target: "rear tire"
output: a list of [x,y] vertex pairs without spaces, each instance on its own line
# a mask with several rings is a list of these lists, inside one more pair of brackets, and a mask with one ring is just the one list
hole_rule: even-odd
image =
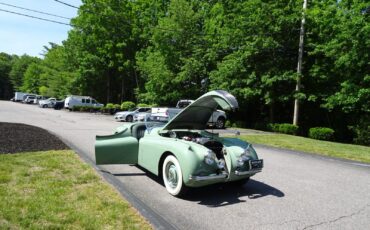
[[179,197],[185,194],[187,189],[183,182],[183,177],[181,168],[179,163],[176,157],[172,155],[168,155],[165,159],[163,163],[162,171],[162,175],[163,181],[167,191],[172,195],[178,197]]

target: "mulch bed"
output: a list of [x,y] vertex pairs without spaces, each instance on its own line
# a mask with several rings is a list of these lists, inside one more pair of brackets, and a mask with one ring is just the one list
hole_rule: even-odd
[[33,126],[23,124],[15,123],[8,123],[0,122],[0,154],[39,151],[58,150],[69,149],[62,141],[47,131],[41,128]]

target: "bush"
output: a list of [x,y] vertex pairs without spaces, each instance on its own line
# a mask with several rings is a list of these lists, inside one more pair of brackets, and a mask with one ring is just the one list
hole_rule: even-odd
[[324,127],[312,127],[314,128],[310,128],[309,131],[308,136],[313,139],[322,140],[327,140],[325,141],[332,140],[333,140],[334,134],[334,130],[330,128]]
[[93,112],[101,110],[101,108],[92,106],[81,106],[75,105],[77,106],[74,106],[72,110],[74,111],[87,112]]
[[245,128],[246,126],[246,122],[244,121],[239,121],[241,120],[235,122],[235,126],[239,128]]
[[359,120],[357,125],[349,127],[354,132],[355,136],[356,137],[352,139],[355,144],[362,145],[370,146],[370,121],[369,117],[364,117]]
[[254,129],[261,130],[268,130],[267,124],[264,122],[256,122],[253,127]]
[[103,113],[108,113],[112,115],[117,112],[120,111],[121,105],[117,104],[109,103],[104,107],[101,107],[99,110]]
[[274,132],[282,133],[286,134],[297,135],[299,127],[295,125],[287,123],[284,123],[280,124],[277,123],[273,124],[268,124],[269,131],[270,130]]
[[113,109],[114,108],[114,104],[112,103],[107,103],[105,107],[107,109]]
[[72,110],[75,111],[81,111],[82,110],[82,106],[81,106],[75,105],[77,106],[73,106]]
[[121,110],[125,111],[135,108],[135,103],[131,101],[126,101],[122,103],[121,106]]
[[232,127],[232,124],[228,119],[225,124],[225,127],[229,128]]
[[144,103],[141,103],[137,104],[137,107],[152,107],[152,106]]

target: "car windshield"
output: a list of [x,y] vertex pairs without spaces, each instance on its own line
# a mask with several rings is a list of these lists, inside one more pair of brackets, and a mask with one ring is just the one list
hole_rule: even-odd
[[139,108],[130,108],[132,109],[128,109],[128,111],[135,111]]
[[168,122],[168,118],[166,117],[160,116],[153,114],[148,114],[145,118],[145,124],[148,131],[149,133],[153,128],[164,127],[167,122]]

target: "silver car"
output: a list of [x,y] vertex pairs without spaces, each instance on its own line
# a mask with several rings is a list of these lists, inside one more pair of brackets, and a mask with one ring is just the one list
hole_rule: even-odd
[[114,116],[114,117],[116,121],[120,121],[133,122],[134,121],[134,117],[136,114],[145,112],[149,113],[151,112],[151,108],[149,107],[138,107],[140,108],[135,108],[131,111],[129,111],[117,112]]
[[39,102],[39,106],[43,108],[50,108],[54,107],[54,106],[56,102],[56,98],[49,98],[45,100],[40,100]]

